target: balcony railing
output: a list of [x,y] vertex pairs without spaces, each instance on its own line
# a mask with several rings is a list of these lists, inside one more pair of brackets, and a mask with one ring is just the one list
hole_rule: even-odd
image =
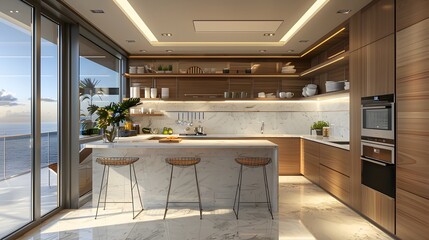
[[[24,134],[20,135],[0,136],[0,181],[30,172],[31,172],[32,156],[32,144],[31,134]],[[58,139],[57,132],[46,132],[41,134],[41,168],[46,167],[51,164],[57,162],[58,156]]]

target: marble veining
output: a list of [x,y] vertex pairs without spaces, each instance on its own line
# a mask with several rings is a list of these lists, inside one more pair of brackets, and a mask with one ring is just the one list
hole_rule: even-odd
[[65,210],[61,212],[24,235],[21,239],[117,239],[171,240],[192,239],[198,240],[223,239],[250,239],[255,240],[278,239],[349,239],[353,240],[368,239],[392,239],[391,237],[341,203],[324,191],[301,176],[280,177],[280,195],[279,212],[275,213],[274,220],[270,219],[267,209],[263,207],[243,207],[240,212],[240,219],[236,220],[231,208],[203,211],[203,219],[199,221],[199,211],[186,208],[169,210],[168,219],[162,221],[163,209],[147,209],[134,220],[130,217],[131,209],[126,207],[122,204],[115,204],[102,211],[98,219],[94,220],[95,209],[90,202],[78,210]]

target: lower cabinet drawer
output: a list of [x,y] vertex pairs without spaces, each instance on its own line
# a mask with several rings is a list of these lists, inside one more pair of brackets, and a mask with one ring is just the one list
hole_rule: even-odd
[[349,203],[350,193],[350,178],[336,171],[326,167],[325,166],[321,164],[320,167],[320,175],[319,182],[320,186],[326,190],[343,201],[347,203]]
[[317,184],[319,184],[319,164],[315,164],[311,161],[305,161],[304,170],[304,176],[314,183]]

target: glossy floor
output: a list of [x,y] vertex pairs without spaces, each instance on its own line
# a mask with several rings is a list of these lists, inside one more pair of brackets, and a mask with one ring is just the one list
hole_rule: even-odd
[[22,239],[146,239],[150,240],[161,239],[175,240],[190,239],[283,239],[391,239],[390,237],[318,187],[308,181],[302,177],[294,176],[292,177],[280,177],[280,199],[279,212],[275,214],[275,220],[271,220],[267,208],[263,206],[256,207],[242,206],[240,213],[240,218],[237,222],[231,209],[205,210],[203,214],[203,220],[199,220],[199,212],[195,209],[170,209],[167,216],[167,220],[162,220],[163,214],[163,209],[147,209],[133,221],[129,206],[118,204],[109,204],[106,210],[101,210],[98,220],[94,219],[95,209],[89,204],[78,210],[65,210],[25,235]]

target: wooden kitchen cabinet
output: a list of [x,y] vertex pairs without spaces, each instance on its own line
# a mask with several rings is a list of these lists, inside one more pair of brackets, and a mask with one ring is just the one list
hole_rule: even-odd
[[362,47],[379,40],[385,37],[394,33],[395,23],[395,0],[377,0],[379,1],[374,1],[374,3],[364,8],[361,12],[361,45]]
[[396,235],[401,239],[411,239],[409,240],[427,239],[429,235],[429,199],[423,198],[411,193],[398,188],[396,194]]
[[279,171],[279,175],[300,175],[300,138],[268,138],[266,139],[278,145],[278,153]]
[[320,153],[319,148],[319,144],[315,142],[307,140],[302,140],[302,146],[301,144],[302,150],[302,162],[303,166],[301,166],[303,175],[311,181],[316,184],[319,184],[319,155]]
[[321,164],[344,175],[348,177],[350,176],[350,151],[322,144],[320,144],[320,164]]
[[[350,193],[350,178],[330,168],[324,166],[324,165],[320,164],[320,173],[319,182],[320,186],[326,190],[346,203],[349,203]],[[321,155],[320,160],[325,159]]]
[[[429,45],[429,18],[426,19],[403,29],[397,33],[396,60],[396,76],[397,140],[396,193],[396,235],[402,239],[426,239],[429,235],[429,158],[429,130],[427,126],[429,119],[428,95],[429,89],[429,56],[427,52]],[[399,17],[405,17],[402,13]]]
[[371,219],[390,232],[393,233],[395,232],[395,199],[381,193],[363,185],[361,185],[362,197],[362,213]]
[[362,67],[361,71],[362,79],[362,97],[369,96],[389,94],[394,93],[395,75],[394,40],[394,36],[393,34],[368,45],[359,50],[361,55]]

